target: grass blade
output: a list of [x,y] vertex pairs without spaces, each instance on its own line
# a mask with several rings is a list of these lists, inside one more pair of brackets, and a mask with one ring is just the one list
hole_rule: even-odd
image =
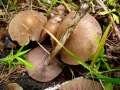
[[112,24],[110,21],[110,23],[106,29],[103,35],[101,40],[100,41],[99,46],[98,44],[98,48],[93,58],[92,59],[91,66],[93,67],[96,61],[99,56],[101,51],[104,47],[105,42],[107,39],[107,37],[110,31],[110,28]]
[[32,64],[26,61],[19,57],[16,57],[17,60],[22,64],[29,68],[32,68]]

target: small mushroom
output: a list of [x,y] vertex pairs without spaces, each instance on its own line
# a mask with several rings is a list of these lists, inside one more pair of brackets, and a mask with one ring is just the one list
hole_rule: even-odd
[[11,39],[17,41],[21,46],[26,45],[31,41],[29,40],[35,41],[39,41],[39,39],[44,39],[41,37],[40,36],[42,32],[43,28],[47,21],[46,17],[43,15],[44,14],[36,11],[30,10],[25,10],[27,11],[22,11],[17,14],[11,21],[9,25],[9,29],[8,29]]
[[73,22],[74,24],[74,21],[73,21],[76,14],[76,12],[75,11],[71,11],[70,13],[65,16],[63,20],[60,24],[60,26],[59,26],[57,31],[55,35],[56,37],[56,38],[60,39],[61,37],[64,33],[69,27]]
[[[67,41],[66,40],[65,47],[68,49],[72,52],[79,56],[80,56],[80,58],[84,61],[88,61],[88,60],[96,51],[98,46],[98,42],[100,38],[101,38],[102,33],[101,28],[99,24],[94,17],[87,13],[86,15],[82,17],[78,24],[77,24],[75,29]],[[74,17],[74,12],[70,12],[65,18],[61,24],[58,31],[57,30],[56,38],[60,39],[62,34],[66,31],[70,24],[70,23],[74,22],[72,20],[73,15]],[[77,65],[79,63],[77,63],[68,56],[66,54],[64,50],[62,49],[60,52],[61,58],[65,63],[73,65]],[[98,41],[97,40],[98,38]]]
[[[61,21],[62,21],[62,17],[60,15],[56,15],[50,18],[45,26],[45,27],[48,31],[54,35],[56,34],[54,33],[56,33]],[[43,31],[42,36],[46,37],[45,36],[48,34],[44,31]]]
[[23,90],[23,88],[19,85],[16,83],[9,83],[5,88],[4,90]]
[[[50,14],[50,17],[48,21],[45,26],[45,29],[47,30],[54,35],[55,35],[62,20],[63,20],[65,12],[65,7],[62,5],[57,6]],[[44,31],[43,31],[42,36],[45,36],[43,37],[47,36],[47,35],[46,31]],[[51,41],[52,41],[52,40],[51,39]]]
[[67,82],[63,83],[59,89],[60,90],[103,90],[102,85],[98,82],[96,81],[83,78],[77,78],[79,79],[74,79],[70,81],[65,81]]
[[27,59],[33,66],[32,68],[28,68],[27,70],[29,75],[30,76],[34,79],[41,82],[46,82],[50,81],[56,77],[61,73],[62,69],[56,61],[57,61],[55,57],[55,61],[54,59],[52,63],[49,63],[49,57],[48,59],[49,55],[49,54],[45,52],[42,48],[38,47],[30,51],[27,55]]

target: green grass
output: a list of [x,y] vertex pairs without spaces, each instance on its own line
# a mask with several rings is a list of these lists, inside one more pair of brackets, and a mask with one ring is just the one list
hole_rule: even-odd
[[91,66],[93,67],[95,63],[98,59],[99,56],[103,56],[104,55],[104,51],[102,50],[104,50],[104,46],[107,39],[109,33],[111,29],[110,29],[112,24],[111,21],[110,23],[106,29],[102,37],[98,46],[98,48],[95,54],[92,59]]
[[33,65],[26,61],[26,59],[24,58],[24,54],[25,54],[30,50],[23,50],[22,52],[23,47],[22,47],[14,54],[13,55],[13,51],[12,49],[8,56],[4,57],[6,58],[1,58],[0,61],[1,64],[5,64],[6,65],[10,68],[12,67],[16,67],[18,65],[24,65],[26,67],[31,68],[32,66]]

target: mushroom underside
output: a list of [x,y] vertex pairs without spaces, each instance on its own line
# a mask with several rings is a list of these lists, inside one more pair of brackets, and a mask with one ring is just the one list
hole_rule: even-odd
[[27,68],[27,69],[29,76],[38,81],[43,82],[47,82],[52,80],[56,77],[62,72],[62,68],[60,66],[58,62],[57,64],[57,59],[55,58],[52,63],[49,63],[49,59],[48,58],[49,56],[42,48],[38,47],[32,50],[27,54],[27,57],[28,61],[34,66],[31,68]]

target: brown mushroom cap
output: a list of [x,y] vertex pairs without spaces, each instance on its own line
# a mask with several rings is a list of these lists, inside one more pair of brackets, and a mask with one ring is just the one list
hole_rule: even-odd
[[28,44],[30,40],[34,41],[38,41],[40,37],[40,35],[42,31],[44,25],[46,24],[47,20],[45,16],[41,13],[36,11],[30,10],[26,10],[28,11],[22,11],[17,14],[11,21],[9,25],[9,32],[10,36],[12,39],[13,40],[17,41],[21,46],[26,45]]
[[64,85],[60,85],[62,86],[58,89],[60,90],[103,90],[102,85],[98,82],[93,80],[83,79],[85,78],[80,78],[78,79],[74,79],[70,81],[68,81],[66,82],[62,84]]
[[[55,8],[50,14],[50,17],[45,26],[46,30],[48,30],[51,34],[55,35],[58,30],[58,28],[65,15],[65,7],[63,5],[59,5],[56,7]],[[42,34],[43,38],[44,37],[48,35],[46,31],[43,31]],[[52,43],[53,41],[51,37]]]
[[28,61],[34,66],[31,68],[27,69],[29,76],[30,76],[34,79],[41,82],[46,82],[50,81],[56,77],[60,74],[62,70],[61,68],[56,61],[57,60],[53,60],[53,61],[54,62],[49,64],[48,55],[42,48],[38,47],[32,50],[27,54],[27,57]]
[[63,20],[60,24],[60,26],[59,26],[55,36],[57,36],[55,37],[59,39],[58,40],[62,37],[60,36],[64,34],[64,33],[69,27],[73,22],[74,16],[75,18],[76,12],[75,11],[71,11],[67,16],[65,16]]
[[23,88],[19,85],[16,83],[9,83],[5,88],[5,90],[23,90]]
[[[68,40],[65,44],[65,47],[77,55],[81,57],[80,58],[84,60],[84,61],[88,61],[88,57],[89,58],[96,52],[98,45],[97,39],[100,38],[101,38],[101,34],[102,34],[101,28],[99,24],[94,17],[87,13],[82,19],[81,17],[81,19],[77,25],[75,29],[71,35]],[[56,36],[59,40],[61,34],[66,30],[65,25],[69,24],[70,23],[72,22],[68,22],[67,19],[70,20],[68,19],[72,17],[69,17],[70,15],[69,13],[67,17],[66,15],[66,17],[63,21],[61,25],[63,26],[60,26],[58,31],[56,35]],[[77,63],[68,56],[66,55],[64,50],[62,49],[60,52],[60,54],[62,58],[63,61],[68,64],[76,65]],[[70,14],[72,15],[74,14]],[[65,20],[67,21],[64,21]]]
[[[55,34],[56,33],[61,21],[62,21],[62,17],[60,15],[56,15],[56,16],[50,18],[46,24],[45,27],[48,31],[49,29],[49,32],[53,34],[54,36]],[[44,37],[48,34],[44,31],[43,30],[42,37]]]

